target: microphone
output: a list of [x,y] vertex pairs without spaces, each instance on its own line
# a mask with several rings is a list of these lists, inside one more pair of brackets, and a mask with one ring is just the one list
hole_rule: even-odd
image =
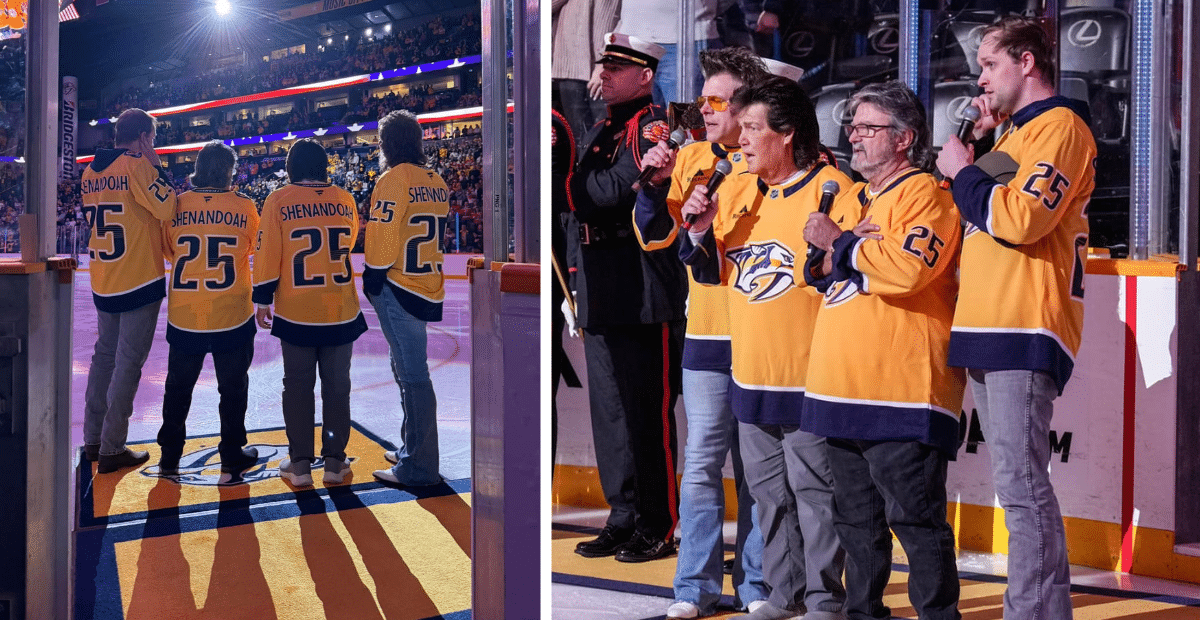
[[[964,109],[962,113],[963,119],[960,125],[957,135],[958,139],[965,145],[971,136],[975,126],[981,115],[980,110],[975,105],[970,105]],[[951,182],[950,178],[943,178],[939,185],[943,189],[949,189]]]
[[[822,186],[822,194],[817,211],[822,214],[828,215],[830,211],[835,198],[840,191],[840,187],[837,182],[833,180],[828,180]],[[819,250],[815,245],[809,242],[807,254],[810,257]]]
[[[641,172],[638,178],[632,185],[632,191],[640,191],[642,186],[649,182],[652,177],[659,171],[659,167],[655,166],[647,166]],[[678,128],[670,134],[670,136],[666,142],[668,149],[673,151],[679,148],[681,144],[685,142],[687,138],[686,132],[682,128]]]
[[[717,190],[727,176],[732,170],[732,164],[727,160],[722,159],[716,163],[715,169],[712,176],[708,181],[706,185],[706,196],[710,199]],[[681,227],[685,230],[689,231],[697,216],[693,214],[687,214]]]

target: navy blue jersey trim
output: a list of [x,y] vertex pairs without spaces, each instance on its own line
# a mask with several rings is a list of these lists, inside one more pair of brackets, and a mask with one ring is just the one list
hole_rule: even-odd
[[389,280],[388,287],[393,293],[401,306],[410,314],[420,320],[427,322],[441,322],[443,315],[441,302],[432,302],[416,295],[396,285]]
[[917,441],[941,450],[952,460],[956,455],[959,437],[959,422],[943,413],[921,406],[908,407],[832,402],[810,397],[805,399],[800,424],[801,429],[823,437],[853,440],[880,441]]
[[974,165],[969,165],[960,170],[954,179],[952,193],[954,200],[960,211],[962,218],[987,233],[991,233],[987,223],[990,213],[990,199],[994,188],[1001,184],[978,167]]
[[714,231],[710,228],[704,235],[700,245],[694,245],[689,234],[680,234],[679,258],[686,265],[690,265],[693,277],[698,283],[716,285],[721,283],[720,276],[721,257],[717,256],[717,250]]
[[265,283],[254,285],[252,289],[252,302],[261,305],[271,305],[273,302],[274,295],[279,282],[277,279]]
[[670,185],[658,186],[647,184],[637,193],[634,211],[634,224],[638,229],[642,240],[646,243],[665,240],[670,234],[675,224],[666,207],[666,201]]
[[952,331],[949,345],[948,366],[985,370],[1029,370],[1045,372],[1053,378],[1061,394],[1073,371],[1073,360],[1054,338],[1041,334],[1011,333],[985,333]]
[[354,341],[368,329],[363,315],[360,311],[355,319],[346,323],[327,325],[303,325],[290,322],[276,315],[272,324],[271,334],[295,346],[313,347],[330,346],[340,346]]
[[702,339],[695,339],[685,336],[682,358],[682,368],[690,370],[716,371],[728,373],[731,368],[731,344],[729,339],[716,340]]
[[806,399],[803,391],[782,392],[743,388],[735,382],[731,382],[730,387],[731,408],[738,421],[751,424],[799,425],[801,418],[802,408]]
[[114,296],[101,296],[93,293],[94,302],[98,310],[113,314],[130,311],[137,309],[166,297],[165,277],[150,282],[132,291]]
[[251,317],[241,325],[224,331],[198,333],[180,329],[168,323],[166,331],[166,339],[172,348],[177,348],[185,353],[196,355],[213,352],[219,353],[236,349],[245,345],[246,341],[253,339],[257,331],[254,317]]

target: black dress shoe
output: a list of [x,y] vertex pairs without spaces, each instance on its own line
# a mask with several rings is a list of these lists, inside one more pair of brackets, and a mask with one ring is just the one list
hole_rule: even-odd
[[723,562],[723,573],[728,575],[732,575],[734,570],[734,559],[730,558]]
[[252,447],[242,448],[238,456],[228,460],[222,459],[221,471],[224,473],[239,473],[257,464],[258,458],[258,453],[257,448]]
[[619,548],[628,542],[632,536],[632,532],[619,530],[611,526],[605,526],[596,539],[579,543],[576,547],[575,552],[580,555],[589,558],[610,556],[616,554]]
[[115,455],[99,455],[98,473],[111,473],[124,468],[139,466],[149,460],[149,454],[145,451],[135,451],[125,448],[124,451]]
[[655,539],[639,533],[617,551],[616,560],[623,562],[633,563],[644,562],[667,557],[675,553],[674,540]]
[[178,468],[181,456],[180,454],[164,449],[160,457],[159,465],[159,474],[164,476],[171,475],[178,475]]

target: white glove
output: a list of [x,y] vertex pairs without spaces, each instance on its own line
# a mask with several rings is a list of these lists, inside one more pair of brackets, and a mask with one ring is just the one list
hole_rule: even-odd
[[567,330],[570,337],[575,338],[579,337],[580,333],[576,321],[576,316],[567,300],[564,299],[561,306],[561,310],[565,318]]

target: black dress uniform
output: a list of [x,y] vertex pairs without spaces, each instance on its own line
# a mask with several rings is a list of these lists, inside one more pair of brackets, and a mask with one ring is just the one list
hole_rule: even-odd
[[668,134],[664,111],[646,96],[609,106],[607,118],[592,128],[584,139],[585,149],[568,182],[571,209],[563,219],[568,242],[568,260],[573,290],[577,293],[578,324],[583,330],[594,441],[601,484],[611,510],[607,525],[615,536],[670,543],[677,520],[676,443],[673,408],[681,389],[681,360],[687,280],[675,246],[649,252],[640,248],[631,225],[636,194],[630,187],[637,178],[642,155]]

